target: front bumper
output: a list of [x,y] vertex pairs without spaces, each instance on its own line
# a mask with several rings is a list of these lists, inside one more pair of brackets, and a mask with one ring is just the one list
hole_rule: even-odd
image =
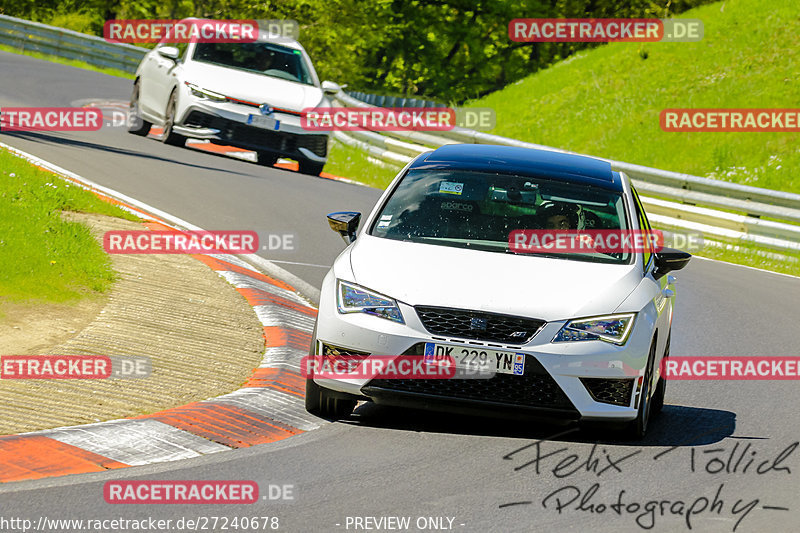
[[398,380],[342,379],[314,379],[319,386],[386,404],[413,406],[440,410],[508,416],[540,417],[566,421],[577,420],[627,421],[637,417],[639,377],[644,375],[653,333],[653,321],[640,314],[625,345],[618,346],[601,341],[550,343],[565,321],[549,322],[525,345],[504,345],[461,338],[443,338],[427,332],[413,306],[398,303],[406,323],[401,324],[361,313],[339,314],[332,299],[325,296],[336,293],[325,281],[317,323],[316,353],[323,353],[324,344],[342,351],[352,350],[376,355],[401,357],[420,353],[420,346],[427,341],[526,353],[525,375],[521,376],[499,374],[489,379],[460,379],[440,380],[416,379]]
[[270,153],[279,156],[299,160],[307,160],[323,163],[327,160],[327,148],[329,136],[324,133],[306,131],[300,125],[300,117],[275,111],[271,116],[280,122],[279,130],[272,130],[247,124],[249,116],[259,114],[258,108],[247,105],[227,102],[223,103],[214,103],[191,96],[191,101],[181,114],[181,118],[176,124],[175,130],[182,135],[193,138],[211,140],[218,143],[254,151]]

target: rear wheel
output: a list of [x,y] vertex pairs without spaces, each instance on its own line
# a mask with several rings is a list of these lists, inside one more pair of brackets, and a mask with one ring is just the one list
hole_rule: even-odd
[[139,100],[140,96],[140,90],[139,81],[134,82],[134,86],[129,106],[128,123],[128,132],[140,136],[146,136],[150,131],[152,124],[142,118],[141,113]]
[[168,102],[165,114],[165,120],[162,138],[161,137],[162,142],[169,145],[180,146],[184,145],[187,138],[173,131],[175,117],[175,113],[177,98],[175,92],[173,91]]
[[643,438],[646,434],[653,406],[652,382],[656,345],[656,339],[654,339],[651,345],[646,368],[640,393],[639,407],[636,419],[630,422],[628,429],[628,433],[631,438],[638,440]]
[[321,163],[308,160],[303,161],[299,161],[299,171],[304,174],[319,176],[322,171],[325,163]]
[[348,417],[352,412],[357,402],[353,399],[337,397],[333,392],[316,384],[312,378],[307,378],[306,385],[305,406],[307,411],[323,418],[334,420]]

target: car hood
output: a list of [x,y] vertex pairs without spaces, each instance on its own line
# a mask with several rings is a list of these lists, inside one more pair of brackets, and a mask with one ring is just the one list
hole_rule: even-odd
[[230,97],[257,103],[267,103],[272,106],[296,111],[300,111],[305,108],[318,106],[323,98],[323,93],[320,88],[310,85],[306,85],[276,78],[199,62],[193,61],[185,65],[183,76],[184,80],[197,85],[205,89],[223,94]]
[[517,255],[399,241],[362,235],[348,251],[354,282],[413,306],[420,305],[441,306],[531,317],[551,321],[610,313],[616,310],[642,280],[636,265],[613,265],[527,255]]

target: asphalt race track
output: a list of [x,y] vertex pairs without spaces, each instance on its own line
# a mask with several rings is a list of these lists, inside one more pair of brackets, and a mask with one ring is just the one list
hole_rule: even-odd
[[[794,449],[800,439],[797,383],[790,381],[670,382],[663,414],[655,420],[646,441],[632,444],[605,435],[555,427],[423,413],[364,405],[349,419],[277,443],[170,463],[0,486],[0,515],[6,517],[78,519],[127,518],[173,519],[206,517],[277,516],[281,531],[374,531],[375,521],[355,521],[355,517],[410,517],[410,530],[501,531],[735,531],[796,531],[800,518],[800,451]],[[187,149],[167,146],[151,138],[135,137],[121,128],[107,128],[95,133],[3,133],[0,140],[209,230],[237,229],[296,236],[294,251],[260,253],[318,288],[327,267],[343,248],[343,241],[328,229],[325,213],[346,209],[369,211],[380,191]],[[678,276],[678,304],[672,339],[672,355],[705,357],[715,355],[766,356],[799,355],[797,336],[800,279],[695,258]],[[132,82],[21,56],[0,52],[0,106],[69,106],[82,99],[127,100]],[[294,500],[264,500],[251,505],[109,505],[103,499],[104,482],[114,479],[254,480],[265,495],[269,484],[294,485]]]

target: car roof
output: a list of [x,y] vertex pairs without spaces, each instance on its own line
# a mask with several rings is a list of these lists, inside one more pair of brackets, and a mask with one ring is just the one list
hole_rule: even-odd
[[609,162],[585,156],[551,151],[509,146],[469,144],[453,144],[444,146],[421,156],[413,162],[410,169],[445,169],[489,172],[546,178],[562,181],[596,186],[617,191],[623,191],[622,178],[618,172],[613,171]]

